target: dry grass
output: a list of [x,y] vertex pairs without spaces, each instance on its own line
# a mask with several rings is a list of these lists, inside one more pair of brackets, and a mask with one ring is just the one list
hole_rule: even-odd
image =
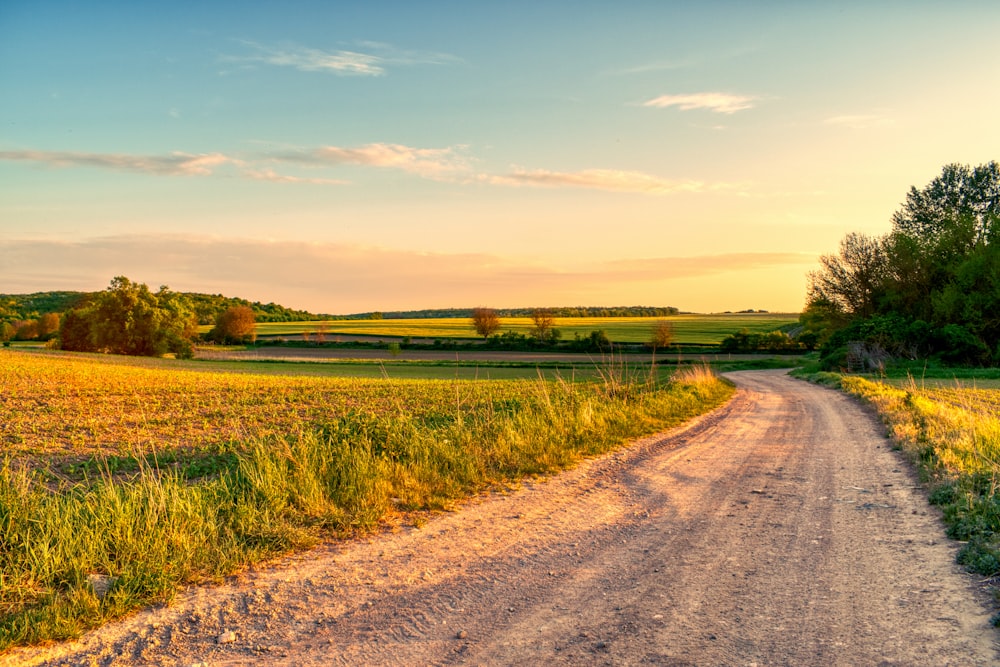
[[[71,357],[44,358],[4,352],[3,385],[11,388],[0,408],[5,437],[21,456],[0,464],[0,647],[78,636],[84,629],[152,601],[168,599],[179,586],[222,577],[258,560],[331,537],[369,530],[396,509],[410,512],[446,509],[460,498],[531,475],[548,474],[618,446],[629,439],[666,428],[722,404],[733,392],[732,386],[706,374],[681,378],[664,386],[618,380],[613,383],[370,381],[208,374],[136,368]],[[221,437],[234,439],[225,455],[200,466],[196,482],[180,468],[162,465],[177,443],[201,443]],[[97,456],[81,477],[53,479],[52,459],[69,454],[89,455],[128,451],[129,475],[115,474],[121,458]],[[29,451],[36,467],[22,465]]]

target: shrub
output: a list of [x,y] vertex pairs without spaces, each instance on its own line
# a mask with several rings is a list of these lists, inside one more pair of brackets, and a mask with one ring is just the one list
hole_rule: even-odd
[[209,333],[209,338],[221,344],[242,344],[251,343],[256,340],[256,322],[253,310],[247,306],[231,306],[217,316],[215,327]]

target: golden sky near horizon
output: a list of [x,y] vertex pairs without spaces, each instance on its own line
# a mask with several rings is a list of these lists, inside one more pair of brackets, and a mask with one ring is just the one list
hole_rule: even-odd
[[88,4],[13,1],[0,10],[0,293],[105,288],[114,275],[185,291],[216,292],[326,313],[488,305],[670,305],[698,313],[752,308],[796,312],[804,303],[807,272],[849,232],[883,233],[910,186],[923,187],[949,163],[983,164],[1000,156],[994,111],[1000,107],[1000,57],[993,45],[1000,30],[1000,6],[981,2],[812,5],[662,2],[453,4],[229,3],[157,7],[118,2]]

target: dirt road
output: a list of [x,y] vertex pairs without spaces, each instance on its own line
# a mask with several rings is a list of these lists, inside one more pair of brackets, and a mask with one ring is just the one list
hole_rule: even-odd
[[624,452],[593,461],[549,481],[530,483],[513,493],[490,495],[415,528],[403,528],[356,543],[326,546],[226,585],[186,592],[168,608],[150,610],[89,635],[81,642],[9,655],[14,664],[150,664],[425,665],[429,664],[670,665],[997,665],[996,636],[974,580],[954,566],[954,550],[877,421],[842,394],[789,379],[779,371],[733,373],[741,392],[728,406],[681,429],[639,442]]

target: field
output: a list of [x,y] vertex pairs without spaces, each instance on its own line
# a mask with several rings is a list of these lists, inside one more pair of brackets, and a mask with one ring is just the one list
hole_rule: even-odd
[[218,449],[237,442],[287,434],[353,412],[379,416],[401,411],[414,416],[426,416],[454,407],[456,402],[472,407],[518,395],[524,388],[508,383],[382,380],[254,374],[236,362],[227,366],[244,372],[207,372],[196,370],[201,364],[105,355],[74,355],[7,352],[0,367],[0,386],[15,388],[4,396],[0,444],[8,455],[74,456],[100,454],[118,455],[167,449]]
[[843,389],[873,403],[887,424],[894,440],[921,468],[922,476],[932,486],[931,501],[942,507],[949,537],[966,542],[959,554],[959,561],[975,572],[990,576],[1000,573],[1000,389],[982,387],[984,383],[996,387],[996,381],[936,382],[893,381],[879,382],[857,377],[843,377],[840,382]]
[[[595,330],[603,330],[612,342],[644,343],[649,340],[654,322],[664,318],[673,324],[676,343],[694,345],[716,345],[726,336],[745,328],[752,332],[767,332],[798,322],[798,314],[747,313],[743,314],[681,315],[663,318],[556,318],[555,327],[561,331],[563,340],[572,340],[575,334],[585,337]],[[441,319],[336,320],[324,322],[260,323],[257,328],[258,336],[294,336],[324,328],[327,336],[334,338],[338,335],[358,335],[431,339],[478,338],[468,319]],[[528,335],[533,325],[530,318],[503,318],[501,332],[512,331]]]
[[[540,370],[529,364],[526,368],[482,368],[446,365],[349,363],[207,362],[41,351],[4,353],[0,373],[0,386],[23,389],[5,392],[0,444],[7,455],[79,458],[96,454],[123,456],[141,452],[172,450],[217,451],[243,441],[283,435],[348,414],[362,413],[377,417],[399,413],[426,418],[459,408],[473,411],[488,403],[510,401],[536,386],[539,376],[553,381],[560,377],[597,381],[606,370],[592,363],[574,372],[571,366]],[[617,370],[646,376],[646,371],[621,367]],[[663,368],[659,371],[667,379],[674,369]]]
[[508,485],[526,476],[548,474],[618,446],[629,439],[669,427],[723,403],[734,389],[705,371],[686,371],[667,383],[630,381],[611,365],[596,382],[355,379],[195,370],[211,364],[0,349],[0,440],[6,452],[0,466],[0,648],[78,636],[84,629],[154,601],[167,600],[182,585],[220,579],[257,561],[327,538],[369,531],[384,522],[420,521],[420,513],[445,509],[470,494]]

